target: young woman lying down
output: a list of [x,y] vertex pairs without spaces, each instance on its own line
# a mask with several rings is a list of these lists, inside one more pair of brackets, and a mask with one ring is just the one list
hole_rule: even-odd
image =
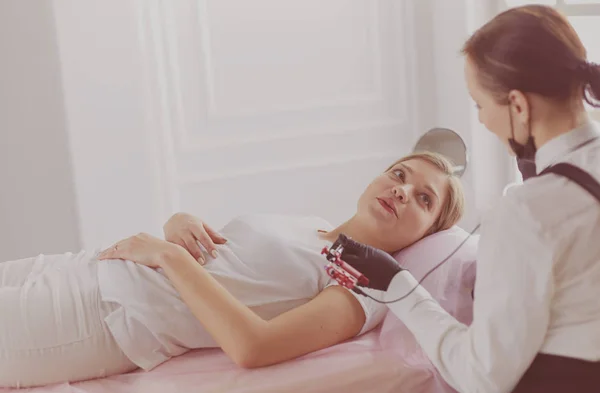
[[325,271],[326,259],[320,252],[335,241],[340,233],[391,253],[408,246],[427,235],[451,227],[460,219],[464,207],[462,188],[446,160],[434,154],[416,154],[401,159],[371,182],[359,199],[355,215],[337,227],[318,217],[251,215],[234,219],[218,233],[194,217],[177,213],[164,225],[166,241],[142,234],[121,241],[107,250],[35,257],[0,264],[0,386],[37,386],[68,381],[72,382],[124,373],[140,368],[149,370],[173,357],[195,348],[220,347],[239,366],[249,368],[271,365],[337,344],[374,328],[386,314],[386,307],[339,286]]

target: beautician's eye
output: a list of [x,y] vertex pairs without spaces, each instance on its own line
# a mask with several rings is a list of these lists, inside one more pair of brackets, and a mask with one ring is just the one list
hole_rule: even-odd
[[481,110],[481,106],[478,104],[476,104],[474,105],[476,109]]

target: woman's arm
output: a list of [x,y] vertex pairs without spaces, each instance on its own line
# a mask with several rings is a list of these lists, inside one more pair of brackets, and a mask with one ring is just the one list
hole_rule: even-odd
[[236,299],[184,250],[167,253],[160,265],[185,302],[193,313],[224,351],[239,365],[246,368],[260,367],[292,359],[317,350],[328,347],[353,337],[360,331],[365,321],[364,311],[356,298],[346,289],[338,286],[328,287],[308,303],[287,312],[269,321],[265,321]]
[[264,366],[291,359],[335,344],[355,336],[361,329],[365,321],[364,311],[356,298],[343,287],[330,287],[323,291],[310,302],[270,320],[266,321],[240,302],[216,281],[195,259],[186,249],[178,245],[144,234],[140,234],[118,242],[112,247],[99,254],[98,259],[124,259],[153,268],[161,267],[192,312],[220,346],[238,365],[249,368]]

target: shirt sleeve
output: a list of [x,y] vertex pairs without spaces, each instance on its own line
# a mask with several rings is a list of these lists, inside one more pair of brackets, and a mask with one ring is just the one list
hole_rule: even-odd
[[[351,290],[347,289],[359,302],[365,315],[365,321],[357,336],[361,335],[375,328],[384,318],[388,311],[388,307],[384,304],[378,302],[362,295],[357,294]],[[337,281],[332,280],[327,286],[339,285]]]
[[[421,286],[405,299],[388,305],[390,310],[401,319],[414,335],[433,363],[447,382],[461,393],[509,392],[516,385],[542,346],[550,316],[550,303],[553,292],[552,252],[543,240],[540,230],[526,208],[521,207],[516,201],[507,201],[505,197],[484,224],[479,244],[473,322],[470,326],[466,326],[447,313]],[[394,277],[384,297],[387,302],[407,294],[418,283],[408,271],[402,271]]]

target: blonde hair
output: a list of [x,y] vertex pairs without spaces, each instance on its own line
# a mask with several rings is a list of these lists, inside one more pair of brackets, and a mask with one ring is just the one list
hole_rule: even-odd
[[424,151],[422,152],[415,152],[399,159],[387,168],[385,172],[389,171],[397,164],[402,162],[416,159],[425,161],[433,165],[448,177],[448,190],[447,197],[439,215],[430,229],[425,236],[450,228],[454,225],[462,218],[465,208],[465,200],[463,188],[459,178],[453,171],[454,164],[443,155],[431,152]]

